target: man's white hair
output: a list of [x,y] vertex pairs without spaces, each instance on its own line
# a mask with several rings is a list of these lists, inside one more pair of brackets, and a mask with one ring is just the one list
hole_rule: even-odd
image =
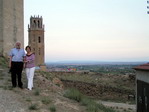
[[17,41],[16,44],[18,43],[22,44],[21,43],[20,41]]

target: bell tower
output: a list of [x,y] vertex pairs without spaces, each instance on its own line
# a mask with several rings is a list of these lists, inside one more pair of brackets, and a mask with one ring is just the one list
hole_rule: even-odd
[[44,31],[43,18],[38,16],[39,17],[34,17],[36,16],[32,17],[31,15],[30,20],[30,25],[28,25],[28,39],[29,37],[28,45],[30,45],[32,50],[33,53],[34,51],[35,55],[35,62],[36,66],[40,66],[44,65],[45,56],[44,51]]

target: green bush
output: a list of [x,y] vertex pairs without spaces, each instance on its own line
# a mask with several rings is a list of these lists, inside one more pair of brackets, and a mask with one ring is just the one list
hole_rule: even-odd
[[77,100],[75,101],[80,102],[83,95],[76,89],[72,88],[68,89],[64,94],[64,96],[70,99]]
[[0,57],[0,65],[3,67],[7,67],[8,66],[8,62],[6,58],[4,57]]
[[89,98],[85,96],[83,96],[81,100],[81,104],[84,106],[85,106],[89,105],[92,100]]
[[77,89],[71,88],[67,90],[66,91],[64,94],[64,96],[70,99],[71,99],[75,100],[79,102],[83,105],[87,107],[87,112],[115,112],[113,109],[105,107],[104,105],[96,103],[94,100],[80,93]]
[[38,105],[36,104],[32,104],[29,106],[29,110],[38,110],[38,107],[37,109]]
[[90,112],[99,112],[99,110],[102,110],[98,108],[98,104],[93,101],[91,101],[90,104],[87,105],[87,111]]
[[34,92],[35,97],[36,96],[39,96],[40,94],[40,90],[38,89],[37,88]]
[[99,108],[105,112],[114,112],[116,111],[112,109],[104,106],[105,105],[99,104],[98,103],[98,108]]
[[51,101],[48,97],[44,97],[42,100],[42,103],[46,105],[50,103],[51,103]]
[[31,102],[31,98],[26,98],[27,103],[28,102]]
[[51,112],[56,112],[56,107],[53,105],[49,108]]

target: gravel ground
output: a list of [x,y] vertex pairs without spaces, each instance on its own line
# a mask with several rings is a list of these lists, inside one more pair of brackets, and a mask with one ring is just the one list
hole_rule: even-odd
[[8,90],[2,90],[1,88],[0,93],[0,112],[26,112],[26,109],[23,108],[26,108],[23,103],[21,103],[18,99],[21,97]]
[[9,74],[7,69],[0,69],[0,78],[1,76],[0,83],[0,112],[27,112],[27,107],[25,103],[21,101],[21,100],[23,96],[22,96],[18,94],[14,94],[14,91],[20,92],[18,91],[22,90],[18,88],[12,89],[6,89],[7,87],[12,88],[10,87],[11,85],[10,78],[10,74]]

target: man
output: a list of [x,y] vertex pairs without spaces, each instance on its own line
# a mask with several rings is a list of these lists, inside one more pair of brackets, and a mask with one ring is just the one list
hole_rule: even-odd
[[[12,83],[12,87],[16,87],[17,85],[22,89],[23,89],[23,84],[21,80],[22,76],[22,72],[24,63],[23,63],[24,61],[25,53],[24,49],[21,49],[21,44],[20,42],[16,42],[15,47],[16,48],[11,49],[9,56],[10,56],[9,66],[11,70],[11,77]],[[16,79],[18,79],[18,84],[17,83]]]

